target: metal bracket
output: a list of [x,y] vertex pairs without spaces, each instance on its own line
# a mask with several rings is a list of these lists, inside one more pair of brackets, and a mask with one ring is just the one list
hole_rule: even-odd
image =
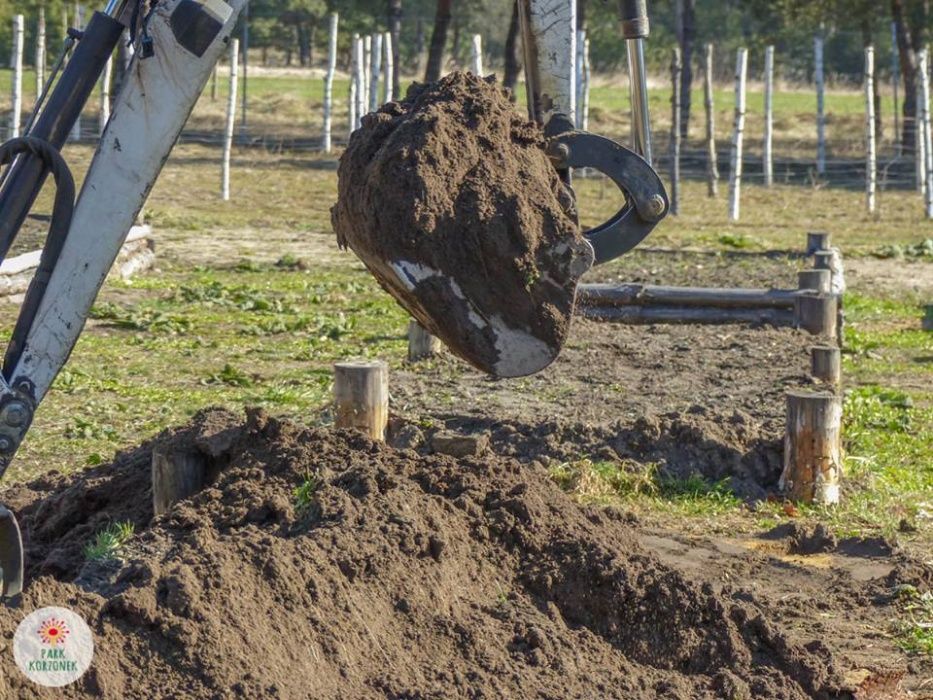
[[626,196],[626,203],[611,219],[583,233],[594,248],[597,264],[613,259],[629,251],[641,242],[669,212],[669,200],[660,177],[644,159],[629,149],[607,138],[570,128],[570,123],[564,114],[551,119],[545,133],[550,136],[547,146],[548,155],[559,172],[570,168],[593,168],[610,178]]

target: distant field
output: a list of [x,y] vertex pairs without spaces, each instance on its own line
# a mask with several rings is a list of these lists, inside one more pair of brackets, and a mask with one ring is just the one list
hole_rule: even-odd
[[[252,135],[267,134],[309,138],[319,136],[322,118],[323,84],[319,70],[308,71],[306,77],[293,69],[278,71],[254,68],[248,78],[249,122]],[[778,88],[775,97],[775,140],[786,143],[786,152],[797,154],[801,148],[815,142],[816,99],[813,89],[797,86]],[[627,76],[621,74],[595,76],[591,97],[591,129],[616,137],[625,137],[629,130],[629,102]],[[847,151],[862,144],[864,125],[864,98],[860,92],[851,90],[829,90],[826,99],[827,130],[831,148]],[[228,86],[221,66],[217,89],[217,100],[211,100],[209,87],[194,113],[190,127],[202,129],[222,129]],[[653,126],[659,141],[664,143],[670,123],[670,90],[657,78],[650,93]],[[763,94],[759,85],[752,83],[748,93],[747,140],[749,151],[757,151],[763,130]],[[732,84],[717,86],[715,92],[717,140],[727,140],[731,134],[734,104]],[[349,82],[345,76],[335,81],[335,139],[346,138]],[[691,136],[698,146],[703,134],[704,122],[702,89],[693,89],[692,98]],[[894,105],[892,95],[884,94],[881,109],[885,123],[882,144],[893,137]],[[3,68],[0,72],[0,113],[10,110],[11,71]],[[25,107],[31,107],[35,96],[35,76],[28,71],[24,83]],[[94,96],[85,111],[87,118],[96,118],[100,97]],[[524,105],[524,87],[519,85],[516,103]]]

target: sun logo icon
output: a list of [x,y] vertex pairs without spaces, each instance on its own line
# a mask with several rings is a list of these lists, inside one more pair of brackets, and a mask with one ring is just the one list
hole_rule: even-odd
[[70,632],[67,626],[63,620],[56,618],[47,618],[40,626],[38,633],[43,644],[54,647],[64,644]]

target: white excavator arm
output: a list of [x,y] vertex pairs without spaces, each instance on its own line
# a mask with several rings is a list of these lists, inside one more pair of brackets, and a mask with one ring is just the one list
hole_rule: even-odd
[[[0,191],[0,256],[4,255],[49,171],[66,190],[71,177],[57,153],[125,28],[120,20],[133,21],[138,46],[73,209],[65,196],[52,216],[60,231],[50,234],[39,270],[29,289],[0,377],[0,477],[9,465],[31,423],[34,412],[68,358],[82,330],[96,296],[213,69],[228,44],[234,25],[247,0],[162,0],[144,17],[126,2],[113,2],[92,18],[83,34],[72,33],[78,48],[26,137],[6,145],[7,159],[16,158]],[[0,507],[0,597],[16,595],[22,588],[23,557],[18,526],[12,513]]]

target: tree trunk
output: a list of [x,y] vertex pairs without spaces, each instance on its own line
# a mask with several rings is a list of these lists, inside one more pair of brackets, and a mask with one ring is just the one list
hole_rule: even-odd
[[391,79],[393,95],[398,99],[401,95],[400,88],[400,58],[399,54],[402,12],[402,0],[388,0],[387,9],[388,29],[391,35],[392,47],[391,46],[392,58],[392,67],[393,66]]
[[521,70],[521,58],[518,49],[519,19],[517,2],[513,2],[513,6],[512,13],[505,44],[503,85],[511,90],[511,98],[514,102],[515,98],[514,91],[517,85],[519,74]]
[[307,25],[303,22],[298,24],[297,31],[299,51],[299,62],[302,67],[307,67],[310,63],[310,42]]
[[436,8],[435,21],[430,43],[428,59],[425,74],[425,82],[435,82],[441,77],[448,30],[451,20],[451,14],[452,0],[438,0]]
[[914,148],[916,123],[917,103],[916,99],[917,85],[917,59],[914,42],[906,15],[904,0],[892,0],[891,4],[893,21],[895,25],[901,71],[904,83],[903,120],[902,145],[905,151],[912,152]]
[[681,138],[688,138],[691,107],[691,93],[693,76],[692,59],[697,32],[696,21],[696,0],[676,0],[675,30],[681,50],[682,62],[680,86],[681,126]]
[[453,18],[453,34],[451,54],[453,65],[459,68],[461,64],[460,62],[461,40],[461,27],[458,15]]
[[424,66],[423,62],[424,58],[425,40],[424,24],[423,19],[419,17],[416,24],[416,44],[415,69],[416,74],[420,74]]

